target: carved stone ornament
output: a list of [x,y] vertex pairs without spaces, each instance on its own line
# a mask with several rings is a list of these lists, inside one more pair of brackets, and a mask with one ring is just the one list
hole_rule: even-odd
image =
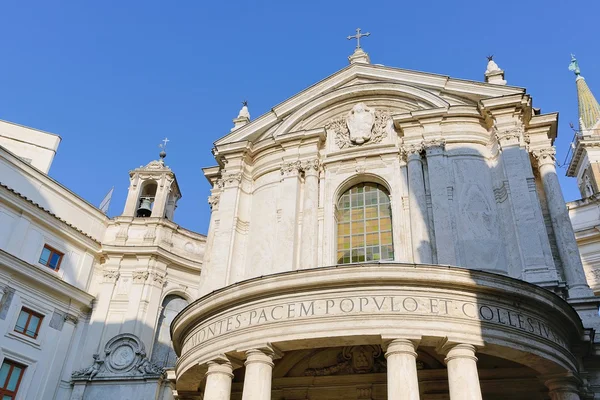
[[133,274],[133,282],[136,283],[144,283],[148,277],[149,276],[149,272],[147,271],[134,271]]
[[550,164],[554,165],[556,160],[555,159],[556,151],[554,147],[545,148],[537,150],[533,150],[532,154],[538,162],[538,167],[546,164]]
[[240,172],[230,172],[228,173],[224,173],[220,179],[219,179],[215,182],[215,186],[218,188],[231,187],[236,186],[240,184],[242,180],[242,173]]
[[345,117],[338,118],[328,123],[325,128],[334,132],[336,145],[341,149],[348,147],[357,146],[367,143],[380,143],[392,130],[392,121],[390,115],[386,112],[382,110],[374,110],[370,108],[363,103],[357,103]]
[[286,162],[282,164],[280,169],[281,171],[281,175],[289,176],[290,175],[299,174],[302,170],[302,163],[299,161],[296,161],[292,162]]
[[218,206],[220,198],[220,193],[216,193],[211,195],[208,197],[208,202],[210,206],[210,208],[216,211],[218,208]]
[[503,128],[494,127],[494,133],[497,140],[500,145],[518,144],[523,136],[525,135],[525,130],[522,124],[517,124],[513,127]]
[[155,170],[170,170],[170,168],[164,164],[165,163],[161,160],[154,160],[149,163],[144,167],[139,167],[141,168]]
[[103,281],[106,283],[115,283],[118,279],[120,274],[119,274],[118,270],[110,269],[104,269],[103,272]]
[[372,373],[381,373],[387,371],[385,359],[379,346],[367,345],[361,346],[346,346],[338,356],[338,362],[330,366],[318,368],[309,368],[304,371],[304,376],[318,376],[341,375]]
[[423,153],[424,147],[422,143],[415,143],[413,144],[407,144],[403,145],[401,150],[402,152],[402,156],[407,159],[416,158],[414,159],[421,159],[421,155],[422,151]]
[[155,378],[164,377],[164,369],[149,361],[143,343],[133,334],[124,333],[113,337],[106,345],[104,351],[104,359],[101,359],[99,354],[93,354],[94,361],[91,366],[71,373],[73,381],[84,380],[96,380],[122,378]]

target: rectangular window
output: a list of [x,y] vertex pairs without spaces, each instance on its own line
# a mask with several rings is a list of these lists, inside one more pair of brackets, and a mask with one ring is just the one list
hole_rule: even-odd
[[5,400],[12,400],[16,398],[17,393],[25,368],[25,366],[19,364],[9,360],[5,359],[4,360],[0,369],[0,399]]
[[39,263],[48,267],[53,270],[58,271],[64,254],[49,246],[45,245],[40,256]]
[[14,331],[35,339],[36,339],[38,335],[42,320],[43,320],[43,315],[26,308],[22,308],[18,317],[15,327]]

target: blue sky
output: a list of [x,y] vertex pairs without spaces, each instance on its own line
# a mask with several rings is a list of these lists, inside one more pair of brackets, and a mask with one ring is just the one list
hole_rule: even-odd
[[[510,85],[525,86],[543,112],[560,111],[558,158],[562,163],[572,135],[568,122],[577,122],[577,101],[573,74],[567,70],[570,52],[577,54],[582,72],[595,95],[600,96],[600,52],[597,27],[600,4],[597,0],[583,0],[574,5],[559,0],[486,2],[478,1],[220,1],[0,1],[0,119],[60,134],[62,141],[50,175],[97,206],[111,186],[116,186],[110,213],[117,216],[122,210],[128,185],[128,171],[158,157],[158,144],[166,136],[170,139],[167,162],[176,173],[183,195],[174,220],[182,226],[203,233],[207,231],[210,211],[206,201],[210,189],[200,168],[215,164],[210,151],[213,141],[229,132],[242,100],[247,99],[253,119],[306,87],[346,66],[354,44],[344,38],[358,27],[373,34],[362,42],[373,63],[442,74],[465,79],[482,80],[488,54],[494,54]],[[568,200],[579,197],[573,179],[561,179]]]

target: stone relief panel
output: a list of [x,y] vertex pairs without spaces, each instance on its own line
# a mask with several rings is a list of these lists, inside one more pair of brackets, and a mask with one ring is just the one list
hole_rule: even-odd
[[157,377],[163,376],[164,372],[163,368],[149,361],[143,344],[136,335],[126,333],[117,335],[107,342],[104,349],[104,358],[99,354],[93,354],[94,361],[89,367],[73,372],[72,377],[72,381],[112,379],[140,377],[140,378]]
[[454,161],[454,171],[457,190],[456,200],[457,224],[459,235],[459,245],[462,253],[461,258],[466,268],[479,269],[497,269],[504,259],[502,251],[502,239],[500,234],[498,216],[495,200],[494,193],[491,187],[491,177],[487,166],[483,160],[461,158]]
[[[331,376],[361,374],[387,373],[387,364],[384,353],[379,345],[358,345],[356,346],[351,346],[330,348],[313,351],[296,363],[285,368],[288,371],[275,371],[284,374],[288,377],[317,376]],[[421,360],[417,360],[417,369],[425,369],[429,367]],[[290,359],[298,357],[293,353],[289,355]],[[287,364],[287,359],[282,360],[283,365]]]
[[389,113],[383,110],[377,110],[369,107],[363,103],[358,103],[350,110],[346,116],[335,119],[326,124],[325,128],[328,132],[332,132],[336,145],[340,149],[368,144],[380,143],[387,137],[392,136],[393,132],[393,123]]

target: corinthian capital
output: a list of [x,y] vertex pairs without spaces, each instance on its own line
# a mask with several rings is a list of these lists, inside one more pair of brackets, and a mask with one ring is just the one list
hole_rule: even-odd
[[208,198],[208,202],[210,206],[211,209],[215,211],[218,209],[218,205],[220,200],[220,193],[213,193],[215,194],[211,194]]
[[421,153],[423,152],[424,148],[422,143],[417,143],[413,144],[406,144],[402,146],[402,150],[401,150],[404,157],[409,161],[412,159],[420,159],[421,157]]
[[535,159],[537,160],[538,166],[549,164],[554,165],[556,160],[555,158],[556,152],[555,147],[550,147],[542,149],[534,150],[533,149],[532,153]]
[[522,137],[524,136],[525,132],[523,125],[521,123],[511,126],[494,127],[494,132],[496,139],[501,147],[519,145]]
[[223,173],[221,178],[217,180],[215,186],[218,188],[233,187],[237,186],[241,183],[242,179],[242,172],[227,172]]
[[319,159],[311,159],[313,160],[308,160],[303,162],[301,167],[305,174],[310,175],[318,175],[319,172],[321,167],[321,163]]
[[423,146],[426,152],[427,156],[441,155],[444,152],[446,143],[445,140],[440,138],[441,139],[434,139],[423,141]]
[[280,172],[281,170],[281,175],[288,176],[297,176],[302,170],[302,163],[298,160],[298,161],[289,162],[285,162],[281,165]]

